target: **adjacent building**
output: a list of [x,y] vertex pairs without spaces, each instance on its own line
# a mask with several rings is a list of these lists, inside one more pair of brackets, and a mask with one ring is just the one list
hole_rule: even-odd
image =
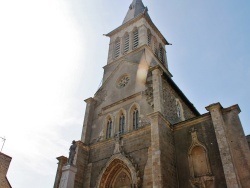
[[[172,79],[168,66],[166,51],[166,46],[170,44],[161,33],[150,18],[148,11],[141,0],[133,0],[121,26],[106,34],[110,40],[107,64],[104,68],[103,83],[94,96],[86,99],[86,109],[81,137],[78,144],[74,163],[77,169],[74,184],[74,188],[135,188],[139,187],[148,188],[190,188],[194,187],[207,188],[248,188],[250,184],[250,154],[248,144],[245,137],[239,117],[240,109],[237,104],[223,109],[220,103],[211,104],[206,107],[207,113],[201,115]],[[54,188],[58,188],[62,171],[62,167],[66,162],[65,157],[58,157],[59,163]]]
[[0,188],[11,188],[11,186],[7,178],[7,174],[10,163],[12,159],[11,157],[1,152],[0,153]]

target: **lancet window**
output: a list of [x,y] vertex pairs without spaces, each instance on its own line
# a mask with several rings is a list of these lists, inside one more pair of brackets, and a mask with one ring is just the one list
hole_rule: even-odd
[[176,99],[176,106],[177,116],[180,120],[184,121],[182,120],[185,120],[184,116],[183,109],[182,105],[179,99]]
[[119,130],[120,134],[124,134],[125,130],[125,117],[123,113],[122,113],[119,119]]
[[106,139],[111,138],[112,134],[112,120],[110,117],[107,122],[106,138],[108,138]]
[[133,129],[137,129],[139,126],[139,112],[137,108],[135,108],[133,112]]

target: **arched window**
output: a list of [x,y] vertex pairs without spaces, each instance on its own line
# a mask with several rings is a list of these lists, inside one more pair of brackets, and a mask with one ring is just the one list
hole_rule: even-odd
[[179,99],[176,99],[176,107],[177,117],[182,121],[186,120],[185,119],[182,105]]
[[163,64],[164,60],[164,50],[161,44],[159,46],[159,59]]
[[123,113],[122,113],[119,119],[119,130],[120,134],[124,134],[125,130],[125,117]]
[[133,49],[137,48],[139,44],[139,36],[138,29],[135,29],[133,32]]
[[115,57],[115,58],[119,57],[120,53],[120,39],[118,39],[120,38],[116,39],[115,44],[115,52],[114,50],[115,54],[114,53]]
[[123,48],[125,54],[126,53],[129,51],[129,36],[127,32],[124,37],[124,50]]
[[136,107],[133,111],[133,128],[134,130],[138,128],[139,126],[139,112],[137,108]]
[[178,101],[176,105],[177,110],[177,114],[178,118],[181,118],[181,110],[180,103]]
[[152,35],[149,29],[147,32],[148,46],[151,46],[152,39]]
[[106,139],[111,138],[112,134],[112,120],[110,117],[107,122],[106,138],[108,138]]

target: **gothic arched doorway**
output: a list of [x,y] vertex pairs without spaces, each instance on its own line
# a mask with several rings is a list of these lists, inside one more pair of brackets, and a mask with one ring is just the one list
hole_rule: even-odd
[[132,188],[130,187],[136,188],[137,186],[137,178],[136,171],[134,167],[130,161],[125,157],[121,155],[117,156],[115,156],[111,158],[109,162],[107,163],[105,168],[102,171],[97,181],[97,187],[100,188]]

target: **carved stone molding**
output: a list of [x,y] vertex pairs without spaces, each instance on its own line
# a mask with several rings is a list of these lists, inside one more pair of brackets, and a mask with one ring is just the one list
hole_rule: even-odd
[[130,181],[130,186],[134,188],[138,188],[141,184],[140,173],[139,173],[137,164],[135,164],[133,159],[131,158],[133,157],[123,155],[122,153],[118,153],[118,154],[113,155],[106,165],[102,170],[99,175],[98,180],[97,178],[96,188],[109,188],[114,186],[113,184],[117,181],[119,181],[123,176],[125,182],[125,178],[126,179]]
[[196,187],[200,188],[204,188],[213,187],[214,180],[214,176],[212,174],[207,152],[206,146],[199,141],[197,134],[197,131],[193,126],[190,131],[191,135],[192,142],[188,152],[188,157],[190,173],[190,182],[192,186],[192,187],[196,188]]
[[203,177],[191,178],[190,177],[190,182],[193,188],[207,188],[214,187],[213,184],[214,180],[214,176],[201,176]]

